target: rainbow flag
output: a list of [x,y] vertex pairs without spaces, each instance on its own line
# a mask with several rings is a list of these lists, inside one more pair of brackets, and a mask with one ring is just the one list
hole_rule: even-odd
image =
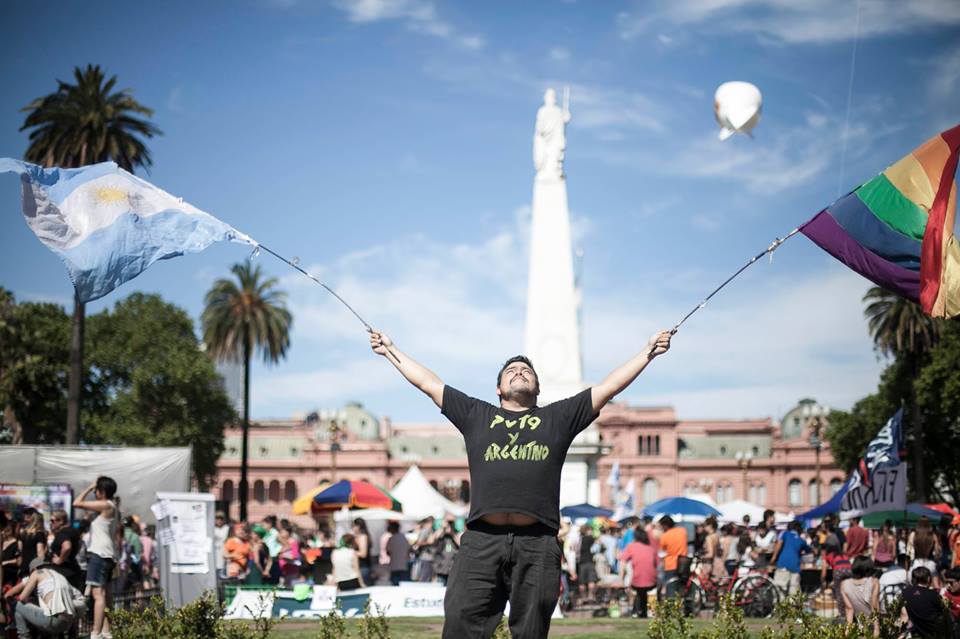
[[929,140],[880,174],[830,205],[801,227],[800,231],[819,246],[853,270],[882,287],[920,304],[924,312],[934,317],[948,318],[960,315],[960,251],[954,231],[956,216],[956,193],[955,176],[960,146],[960,124]]

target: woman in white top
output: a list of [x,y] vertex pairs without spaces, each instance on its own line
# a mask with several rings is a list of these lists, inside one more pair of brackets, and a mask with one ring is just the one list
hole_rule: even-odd
[[[20,591],[15,612],[15,620],[18,637],[22,639],[31,639],[35,632],[46,635],[66,632],[73,624],[76,618],[84,612],[84,601],[82,593],[68,583],[65,577],[55,570],[49,569],[43,558],[36,558],[31,563],[29,569],[30,575]],[[39,606],[28,602],[34,590],[36,590]]]
[[[90,524],[90,542],[87,548],[87,585],[91,586],[91,594],[94,600],[93,623],[90,639],[107,639],[111,637],[108,620],[105,614],[110,598],[110,583],[117,556],[118,510],[115,500],[117,485],[113,479],[105,476],[97,477],[96,482],[84,490],[73,507],[97,512],[98,516]],[[91,492],[95,492],[95,499],[91,500],[87,497]]]
[[360,570],[359,559],[354,535],[347,533],[341,538],[339,547],[331,553],[332,575],[340,591],[351,591],[365,586]]

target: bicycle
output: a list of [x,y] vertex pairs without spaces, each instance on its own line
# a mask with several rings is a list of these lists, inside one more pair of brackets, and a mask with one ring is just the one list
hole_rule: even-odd
[[729,595],[735,605],[742,609],[745,617],[754,618],[765,618],[772,615],[782,596],[781,591],[767,575],[761,572],[749,573],[744,577],[712,576],[705,580],[700,576],[701,561],[696,557],[693,562],[688,575],[673,577],[658,588],[658,599],[662,600],[669,592],[682,597],[684,615],[696,617],[709,602],[716,608],[721,595]]

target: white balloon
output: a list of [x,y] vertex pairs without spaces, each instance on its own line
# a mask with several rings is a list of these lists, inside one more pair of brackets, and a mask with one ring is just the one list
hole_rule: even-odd
[[715,92],[714,105],[716,119],[721,128],[719,139],[725,140],[737,132],[749,135],[751,131],[759,121],[762,103],[762,95],[759,89],[751,83],[739,81],[732,81],[721,84]]

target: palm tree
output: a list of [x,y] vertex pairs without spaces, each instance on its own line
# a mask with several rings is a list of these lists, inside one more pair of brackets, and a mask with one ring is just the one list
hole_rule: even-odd
[[[879,287],[871,287],[862,299],[867,305],[864,312],[877,351],[886,356],[890,356],[908,363],[914,379],[918,376],[925,356],[935,347],[939,339],[941,326],[938,321],[925,314],[918,304]],[[915,488],[918,500],[925,503],[927,494],[923,455],[924,443],[922,420],[915,396],[911,389],[911,423],[914,433],[913,465],[915,473]]]
[[250,359],[255,350],[259,350],[265,363],[272,364],[285,357],[288,346],[292,317],[285,305],[286,294],[276,289],[277,278],[262,279],[260,266],[252,269],[248,261],[234,265],[231,270],[237,279],[218,279],[205,297],[205,309],[202,315],[203,338],[209,353],[219,360],[243,361],[244,383],[241,462],[241,477],[239,487],[240,521],[247,521],[248,482],[247,478],[248,454],[250,367]]
[[[136,166],[149,167],[152,163],[149,152],[141,137],[148,138],[162,134],[159,129],[139,116],[152,117],[153,111],[137,102],[128,89],[114,91],[116,75],[108,80],[99,66],[87,65],[85,69],[74,68],[75,85],[58,80],[58,91],[34,100],[21,110],[29,113],[20,130],[32,129],[29,135],[30,143],[24,155],[25,160],[48,167],[76,168],[90,164],[111,160],[131,173]],[[79,439],[79,414],[83,369],[84,305],[75,294],[72,328],[67,416],[66,443],[73,446]]]

